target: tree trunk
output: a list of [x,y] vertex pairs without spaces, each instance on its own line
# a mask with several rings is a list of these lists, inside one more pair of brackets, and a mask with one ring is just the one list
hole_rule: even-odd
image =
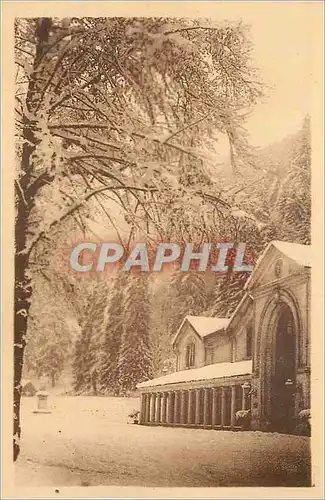
[[[24,352],[26,341],[27,326],[32,292],[31,278],[28,271],[29,255],[26,249],[27,243],[29,216],[35,202],[35,196],[46,180],[45,176],[40,176],[37,181],[33,183],[33,156],[37,142],[35,135],[35,122],[30,120],[29,116],[24,116],[23,137],[24,141],[22,149],[21,162],[21,175],[16,181],[16,210],[15,233],[15,297],[14,302],[15,306],[14,329],[14,408],[13,437],[13,454],[14,462],[18,457],[20,449],[19,442],[21,435],[20,413],[21,385]],[[35,35],[37,39],[33,71],[30,77],[26,98],[26,107],[32,115],[39,99],[42,82],[38,65],[46,48],[52,23],[51,18],[39,18],[36,23]]]
[[92,375],[92,383],[93,393],[96,397],[97,393],[97,372],[94,372]]
[[21,435],[20,416],[21,384],[24,351],[26,342],[27,323],[30,305],[30,300],[32,291],[30,278],[27,273],[28,257],[24,254],[18,252],[25,248],[26,242],[26,233],[28,216],[27,211],[27,207],[22,208],[23,202],[18,202],[18,206],[15,233],[16,252],[15,259],[15,296],[14,341],[14,439],[13,446],[14,460],[17,459],[19,452],[19,440]]
[[15,297],[14,301],[15,305],[14,332],[14,439],[13,448],[14,460],[17,459],[19,452],[19,442],[21,434],[20,417],[21,383],[24,351],[26,343],[26,338],[28,318],[32,292],[31,279],[28,271],[29,255],[26,250],[29,218],[30,212],[34,205],[34,192],[28,191],[32,167],[32,156],[35,150],[35,138],[33,129],[33,125],[26,117],[23,134],[25,140],[22,151],[21,168],[25,175],[22,176],[16,181],[20,188],[16,190],[16,210],[15,233]]
[[51,376],[51,384],[52,388],[54,388],[56,383],[55,377],[55,373],[52,373]]

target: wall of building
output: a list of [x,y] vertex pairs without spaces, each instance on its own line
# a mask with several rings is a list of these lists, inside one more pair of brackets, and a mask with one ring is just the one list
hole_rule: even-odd
[[205,341],[206,346],[212,346],[214,350],[214,363],[231,362],[232,360],[232,349],[231,340],[228,335],[220,333],[213,335],[210,339]]
[[[273,369],[277,322],[277,313],[281,308],[281,304],[285,303],[290,309],[293,315],[296,338],[296,365],[294,407],[294,417],[297,418],[300,411],[304,409],[310,408],[310,272],[289,259],[282,258],[275,252],[264,267],[260,276],[255,280],[249,291],[252,301],[245,310],[239,311],[226,334],[219,333],[208,336],[202,341],[189,323],[184,326],[176,347],[179,357],[178,371],[186,369],[186,347],[190,341],[194,341],[196,346],[195,361],[195,369],[210,363],[235,362],[248,359],[246,336],[248,327],[252,326],[253,345],[252,349],[253,365],[253,372],[251,380],[251,401],[252,429],[268,430],[266,397],[271,388],[270,384],[272,379],[269,375]],[[211,358],[211,351],[206,359],[207,348],[213,349],[213,362]],[[279,261],[281,261],[279,276],[275,268]]]
[[[268,284],[281,278],[291,277],[296,274],[300,274],[303,270],[302,266],[301,266],[291,259],[281,255],[274,247],[273,252],[268,253],[268,258],[264,258],[264,265],[261,266],[260,271],[260,275],[258,279],[258,286],[262,286]],[[279,271],[278,265],[280,265],[280,269]]]
[[297,374],[296,389],[296,407],[295,412],[297,416],[301,410],[306,409],[310,409],[310,373],[309,368]]
[[[213,363],[232,362],[232,343],[231,339],[228,335],[221,332],[210,335],[206,339],[201,340],[193,328],[189,323],[185,323],[178,340],[175,346],[175,350],[178,357],[177,371],[179,371],[187,369],[186,363],[187,347],[190,342],[195,342],[195,364],[193,368],[199,368],[212,363],[207,356],[207,348],[213,349]],[[211,357],[211,350],[209,354]]]
[[[296,376],[294,417],[298,418],[299,410],[309,408],[310,402],[310,383],[309,376],[310,360],[309,306],[310,308],[308,289],[309,274],[300,268],[301,272],[281,278],[266,285],[258,287],[253,290],[254,296],[254,329],[257,333],[254,344],[254,356],[252,386],[253,391],[252,398],[252,414],[253,428],[264,429],[267,424],[267,411],[263,407],[266,387],[265,382],[265,372],[271,369],[273,361],[277,323],[268,312],[277,305],[280,311],[282,301],[288,305],[293,315],[296,338]],[[270,335],[273,341],[266,349],[264,344],[266,335]]]
[[179,371],[187,369],[186,364],[186,352],[188,344],[193,341],[195,344],[195,364],[193,368],[199,368],[205,365],[205,350],[204,345],[202,341],[197,334],[191,325],[188,322],[183,325],[182,331],[176,344],[175,348],[177,356],[178,356],[177,371]]
[[246,353],[247,349],[246,340],[247,333],[246,331],[246,327],[243,328],[242,327],[236,336],[235,335],[234,342],[234,348],[233,361],[240,361],[246,359],[247,359]]
[[[232,337],[232,361],[235,362],[245,360],[252,359],[252,356],[254,344],[255,330],[254,331],[253,308],[253,303],[251,300],[248,304],[244,304],[243,308],[238,310],[230,326],[228,334]],[[251,330],[250,334],[251,338],[251,344],[250,353],[248,352],[247,347],[247,342],[248,330]]]
[[262,323],[268,320],[262,316],[268,312],[266,310],[268,305],[273,306],[279,301],[283,300],[287,303],[295,318],[295,323],[297,338],[297,368],[310,365],[310,351],[308,311],[308,275],[303,274],[286,278],[273,283],[269,287],[257,288],[255,291],[254,309],[253,330],[259,334],[255,335],[254,346],[255,357],[254,362],[257,369],[260,361],[260,351]]

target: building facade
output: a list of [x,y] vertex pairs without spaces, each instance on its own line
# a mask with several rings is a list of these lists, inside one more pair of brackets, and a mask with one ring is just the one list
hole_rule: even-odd
[[238,412],[249,417],[251,429],[272,430],[283,432],[294,432],[299,412],[310,407],[310,286],[311,246],[275,241],[270,243],[260,258],[245,286],[245,294],[230,318],[219,318],[186,316],[173,340],[173,345],[177,358],[177,369],[175,373],[137,384],[141,397],[140,424],[148,425],[166,425],[228,429],[239,429]]

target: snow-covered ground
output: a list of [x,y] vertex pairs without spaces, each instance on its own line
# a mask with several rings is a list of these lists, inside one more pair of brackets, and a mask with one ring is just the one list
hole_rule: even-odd
[[21,454],[16,464],[15,482],[17,486],[97,486],[101,485],[175,487],[240,486],[281,486],[308,486],[310,461],[309,438],[256,432],[237,432],[141,426],[128,423],[128,413],[139,405],[138,399],[124,398],[51,396],[52,414],[34,414],[35,398],[23,398],[22,415],[23,434]]

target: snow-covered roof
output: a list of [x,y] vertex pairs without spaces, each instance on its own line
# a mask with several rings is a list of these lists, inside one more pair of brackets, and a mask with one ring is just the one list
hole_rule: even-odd
[[191,382],[231,377],[241,375],[248,375],[252,373],[252,361],[250,360],[231,363],[220,363],[208,365],[200,368],[180,371],[161,377],[143,382],[137,385],[139,389],[143,388],[160,386],[185,382]]
[[307,267],[311,267],[312,258],[311,251],[311,245],[305,245],[276,240],[276,241],[271,242],[279,251],[302,266]]
[[229,318],[203,317],[205,316],[191,316],[189,315],[184,318],[172,342],[174,344],[185,322],[188,321],[200,337],[202,338],[213,333],[226,328],[229,322]]
[[264,259],[265,255],[269,252],[272,247],[275,248],[284,255],[294,261],[298,264],[304,267],[311,267],[312,259],[312,249],[311,245],[305,245],[283,241],[273,240],[267,246],[263,252],[259,257],[256,263],[253,271],[248,279],[245,284],[244,289],[248,289],[250,284],[254,281],[254,276],[256,276],[256,272],[259,267]]

